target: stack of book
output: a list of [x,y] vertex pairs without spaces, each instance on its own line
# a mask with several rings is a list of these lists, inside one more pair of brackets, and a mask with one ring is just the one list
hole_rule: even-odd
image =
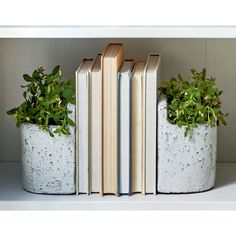
[[119,195],[124,194],[130,195],[134,193],[151,194],[156,194],[156,188],[157,169],[156,165],[157,151],[156,142],[157,144],[157,114],[158,84],[160,80],[160,60],[161,58],[159,53],[151,53],[146,62],[142,61],[124,60],[124,48],[123,44],[117,43],[111,43],[106,48],[102,54],[97,55],[96,59],[84,59],[76,72],[76,121],[77,125],[76,132],[76,169],[76,180],[77,194],[89,194],[94,193]]

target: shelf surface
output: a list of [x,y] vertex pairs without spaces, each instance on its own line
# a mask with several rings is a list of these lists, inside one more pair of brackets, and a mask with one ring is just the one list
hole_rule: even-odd
[[173,194],[169,195],[163,194],[159,194],[155,196],[151,195],[144,196],[137,194],[130,197],[126,196],[117,197],[113,196],[106,196],[102,197],[98,194],[86,195],[47,195],[35,194],[27,192],[21,188],[21,172],[20,163],[14,162],[0,162],[0,210],[215,210],[215,209],[219,210],[223,209],[228,210],[236,210],[236,163],[218,163],[217,168],[217,175],[215,188],[207,192],[194,194]]
[[0,26],[0,38],[236,38],[236,26]]

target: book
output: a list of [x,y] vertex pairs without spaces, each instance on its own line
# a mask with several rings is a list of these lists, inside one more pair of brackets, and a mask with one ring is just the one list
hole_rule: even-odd
[[90,84],[90,101],[89,105],[90,109],[89,123],[90,133],[89,131],[90,140],[89,144],[90,152],[89,154],[90,158],[89,168],[90,172],[90,193],[99,193],[100,191],[101,180],[100,175],[101,169],[102,147],[102,85],[101,62],[101,53],[96,58],[93,65],[91,69]]
[[118,73],[118,128],[118,154],[119,166],[118,164],[119,169],[118,173],[119,177],[118,185],[119,189],[119,194],[127,194],[131,195],[131,74],[133,66],[133,60],[125,60],[122,64],[120,69]]
[[144,126],[143,119],[143,86],[144,74],[145,62],[136,62],[133,69],[131,80],[131,115],[132,119],[131,124],[131,143],[132,149],[131,147],[132,177],[132,193],[141,193],[143,188],[143,161],[144,153],[143,124]]
[[84,59],[76,72],[76,122],[77,126],[76,131],[76,178],[77,187],[76,190],[77,194],[84,193],[89,194],[90,191],[89,186],[89,83],[90,71],[93,64],[93,59]]
[[157,132],[157,111],[158,89],[158,81],[160,81],[160,63],[161,57],[159,53],[153,53],[149,55],[145,68],[144,77],[144,112],[145,116],[144,123],[144,157],[143,162],[144,160],[143,168],[144,172],[143,176],[144,178],[143,183],[144,181],[143,190],[142,194],[147,194],[149,193],[156,194],[157,190],[157,186],[156,182],[157,176]]
[[118,194],[118,81],[117,77],[120,66],[123,59],[124,49],[123,45],[119,43],[112,43],[107,46],[103,54],[101,59],[102,75],[102,110],[103,113],[102,118],[103,118],[102,129],[103,136],[102,143],[102,155],[101,190],[101,194]]

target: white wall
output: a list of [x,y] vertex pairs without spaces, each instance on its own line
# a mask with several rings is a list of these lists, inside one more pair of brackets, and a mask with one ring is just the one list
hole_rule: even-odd
[[102,52],[106,44],[112,41],[125,43],[125,51],[126,58],[133,58],[137,60],[145,60],[150,52],[162,52],[162,77],[166,80],[180,72],[186,76],[191,68],[199,70],[206,65],[209,73],[217,78],[218,84],[225,92],[223,99],[223,106],[230,114],[228,121],[228,127],[219,127],[218,160],[223,161],[236,161],[236,145],[234,145],[234,135],[236,132],[236,127],[234,123],[234,119],[236,115],[236,109],[234,105],[234,101],[236,97],[234,90],[236,86],[236,81],[234,74],[234,70],[236,63],[236,40],[228,39],[225,40],[221,39],[151,39],[58,39],[0,39],[0,161],[20,161],[20,130],[16,128],[10,117],[6,116],[6,110],[21,103],[22,101],[22,91],[19,85],[24,84],[22,77],[23,73],[31,73],[33,69],[40,65],[44,65],[47,71],[51,69],[56,65],[60,64],[66,78],[73,76],[75,71],[84,57],[88,58],[95,57],[97,53]]

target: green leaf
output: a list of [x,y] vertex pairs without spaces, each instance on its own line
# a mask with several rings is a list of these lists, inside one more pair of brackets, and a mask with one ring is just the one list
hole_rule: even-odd
[[15,115],[18,110],[18,108],[14,108],[12,109],[7,111],[7,114],[10,115]]
[[39,72],[36,70],[34,70],[32,74],[32,75],[33,80],[37,80],[41,77],[39,77]]
[[22,110],[26,110],[27,106],[28,106],[27,102],[23,102],[20,106],[21,111]]
[[18,129],[22,123],[22,121],[21,120],[17,120],[16,125]]
[[25,91],[24,90],[23,95],[23,96],[26,101],[27,92]]
[[34,95],[36,94],[36,89],[34,83],[32,83],[30,87],[29,86],[31,94]]
[[206,76],[206,68],[203,68],[202,72],[202,76],[204,80]]
[[69,118],[68,117],[68,121],[67,119],[69,125],[71,126],[75,126],[75,122]]
[[37,112],[38,111],[37,108],[30,107],[29,106],[28,111],[30,115],[35,115]]
[[61,128],[61,132],[65,135],[67,135],[65,136],[69,135],[69,131],[68,130],[63,128],[62,130]]
[[189,129],[187,127],[184,132],[184,135],[186,138],[189,132]]
[[70,99],[69,102],[74,105],[76,105],[76,99],[72,98],[74,99]]
[[49,75],[46,80],[46,85],[48,85],[52,83],[54,81],[58,79],[58,76],[54,75]]
[[67,98],[71,98],[74,94],[73,90],[71,89],[65,89],[62,94],[63,97]]
[[222,124],[226,126],[227,124],[223,116],[220,116],[219,118]]
[[196,123],[193,123],[189,125],[191,126],[189,127],[193,128],[197,128],[198,127]]
[[67,81],[67,85],[75,85],[75,78],[72,78]]
[[52,137],[54,137],[54,135],[49,129],[48,131],[49,135]]
[[33,80],[28,74],[24,74],[23,77],[26,82],[32,82]]
[[181,74],[178,74],[178,79],[181,81],[183,81],[183,78]]
[[53,69],[52,73],[53,75],[57,75],[58,74],[60,69],[60,65],[58,65]]

